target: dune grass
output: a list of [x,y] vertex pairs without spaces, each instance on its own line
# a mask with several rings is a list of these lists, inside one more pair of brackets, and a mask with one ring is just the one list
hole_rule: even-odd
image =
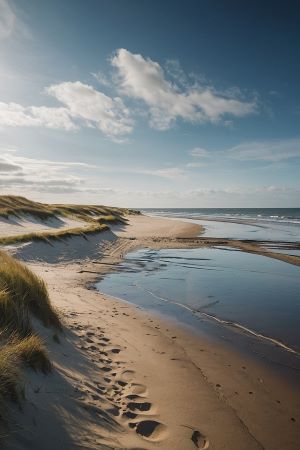
[[1,195],[0,198],[0,217],[8,218],[10,216],[14,216],[20,218],[24,217],[25,214],[30,215],[40,220],[45,220],[58,217],[59,216],[82,220],[88,222],[97,216],[104,215],[123,216],[135,214],[139,214],[139,212],[131,209],[94,205],[82,205],[60,204],[46,204],[35,202],[20,196]]
[[96,224],[94,220],[91,224],[83,227],[79,227],[59,230],[50,230],[39,232],[28,233],[15,235],[10,236],[0,237],[0,245],[8,245],[27,242],[32,241],[40,241],[59,240],[81,235],[83,236],[100,232],[110,229],[107,225],[103,223],[97,223]]
[[51,305],[46,287],[44,281],[31,271],[23,264],[14,259],[4,252],[0,250],[0,326],[4,329],[16,331],[21,335],[26,335],[31,329],[29,315],[31,313],[39,319],[46,326],[53,326],[60,329],[60,321],[57,313]]
[[14,352],[12,347],[8,343],[0,348],[0,418],[4,419],[3,418],[3,414],[4,408],[3,404],[6,398],[15,399],[17,398],[17,389],[20,378],[20,359],[18,355]]
[[11,350],[19,359],[22,362],[28,367],[36,371],[44,372],[45,374],[51,372],[51,364],[47,354],[46,348],[41,338],[36,334],[32,334],[21,340],[13,340],[9,346]]
[[25,367],[45,373],[51,372],[51,364],[47,354],[46,348],[41,338],[33,330],[30,316],[34,316],[46,326],[50,326],[57,330],[61,330],[61,322],[58,314],[51,304],[45,284],[42,279],[35,274],[24,265],[0,250],[0,419],[4,420],[6,415],[5,404],[6,399],[19,400],[21,389],[22,374]]
[[116,224],[121,223],[125,224],[127,223],[127,219],[120,215],[113,215],[109,214],[111,215],[101,215],[93,219],[94,222],[106,224]]

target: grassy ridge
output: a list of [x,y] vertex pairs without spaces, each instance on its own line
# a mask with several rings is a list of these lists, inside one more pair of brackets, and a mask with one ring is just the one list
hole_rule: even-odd
[[5,402],[6,398],[17,399],[19,391],[19,382],[22,378],[22,369],[27,367],[47,373],[51,370],[51,365],[44,345],[41,339],[33,330],[30,316],[35,316],[46,326],[51,326],[58,330],[62,327],[58,314],[51,304],[46,287],[42,279],[37,276],[24,265],[0,250],[0,419],[5,419]]
[[0,237],[0,245],[7,245],[20,243],[32,241],[39,241],[58,240],[81,235],[82,236],[96,233],[104,231],[109,229],[108,225],[101,223],[97,223],[96,224],[94,220],[90,225],[83,227],[72,228],[52,231],[52,230],[39,232],[35,232],[15,235],[12,236]]
[[137,211],[125,208],[119,208],[94,205],[81,205],[59,204],[46,204],[32,201],[20,196],[1,195],[0,198],[0,217],[8,218],[10,216],[21,217],[28,214],[41,220],[45,220],[60,216],[73,218],[88,221],[100,215],[112,215],[118,217],[134,214],[139,214],[139,212]]
[[138,214],[140,212],[123,208],[119,208],[91,205],[70,205],[64,204],[60,205],[56,204],[45,204],[34,202],[23,197],[15,196],[5,196],[0,196],[0,217],[8,218],[14,216],[21,219],[28,214],[39,220],[44,220],[65,217],[80,220],[84,222],[82,227],[56,230],[51,229],[46,231],[25,233],[11,236],[0,237],[0,245],[6,245],[41,240],[45,241],[59,239],[64,239],[70,237],[101,232],[108,229],[110,225],[120,223],[126,224],[126,216],[132,214]]

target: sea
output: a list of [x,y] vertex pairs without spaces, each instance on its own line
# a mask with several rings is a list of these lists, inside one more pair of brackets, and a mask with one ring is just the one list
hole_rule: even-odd
[[[145,248],[127,254],[114,272],[105,276],[96,286],[99,291],[139,306],[144,309],[171,319],[198,332],[221,337],[233,346],[271,360],[282,366],[291,366],[300,370],[300,267],[286,262],[255,254],[246,253],[230,247],[215,246],[210,248],[152,250]],[[278,252],[282,252],[300,257],[300,208],[256,209],[243,208],[235,209],[143,209],[142,212],[150,216],[159,216],[198,223],[204,226],[204,236],[263,241],[265,245]]]
[[148,208],[140,210],[145,214],[186,220],[201,224],[205,227],[204,236],[238,239],[261,240],[273,241],[300,242],[300,208],[198,208],[194,209],[180,208],[159,208],[151,209]]

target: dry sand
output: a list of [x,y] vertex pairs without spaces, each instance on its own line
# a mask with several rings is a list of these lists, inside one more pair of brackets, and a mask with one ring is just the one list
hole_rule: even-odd
[[[173,322],[168,322],[157,316],[152,316],[136,307],[101,294],[92,289],[93,282],[120,261],[125,252],[138,247],[182,247],[205,244],[183,238],[201,233],[200,227],[180,222],[144,217],[132,218],[128,227],[105,233],[101,237],[89,236],[86,241],[82,238],[66,240],[63,246],[51,248],[44,243],[37,242],[14,249],[15,255],[28,261],[31,268],[46,280],[52,301],[62,313],[65,327],[58,344],[53,339],[53,332],[37,325],[45,337],[53,364],[53,374],[45,376],[28,372],[25,388],[27,401],[22,404],[22,412],[16,407],[11,407],[10,414],[14,419],[9,436],[3,446],[4,450],[108,449],[149,450],[153,449],[176,450],[210,449],[219,450],[295,450],[299,449],[300,402],[294,390],[263,367],[221,345],[216,345],[204,336],[200,339]],[[47,262],[48,252],[55,265]],[[69,252],[73,255],[70,261]]]

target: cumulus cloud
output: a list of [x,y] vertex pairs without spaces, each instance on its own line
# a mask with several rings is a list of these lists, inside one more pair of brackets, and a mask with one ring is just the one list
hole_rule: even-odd
[[300,158],[300,139],[288,139],[286,140],[258,141],[243,143],[238,145],[228,150],[227,155],[231,158],[243,161],[253,161],[258,160],[262,161],[277,162],[293,158]]
[[19,104],[13,103],[8,103],[0,102],[0,126],[16,127],[20,126],[25,127],[34,127],[43,126],[48,128],[70,130],[76,129],[76,126],[73,122],[67,109],[62,107],[57,108],[45,107],[46,106],[37,107],[33,106],[25,107]]
[[[256,109],[256,105],[254,101],[250,102],[243,101],[228,95],[219,93],[210,87],[188,87],[182,89],[168,81],[162,68],[159,64],[149,58],[145,59],[141,54],[134,54],[125,49],[119,49],[111,61],[118,73],[118,81],[121,91],[130,97],[141,100],[148,106],[151,119],[150,123],[155,128],[162,130],[168,129],[179,118],[192,123],[210,122],[215,123],[220,121],[223,117],[228,115],[240,117],[253,113]],[[182,79],[181,71],[180,75]]]
[[127,134],[131,132],[133,123],[129,111],[125,106],[121,98],[119,97],[112,98],[86,84],[77,81],[75,82],[66,82],[50,86],[45,90],[48,94],[53,96],[66,107],[69,115],[75,119],[83,120],[87,126],[95,127],[101,130],[107,136],[112,137]]
[[[154,128],[161,130],[169,129],[177,119],[196,124],[208,122],[226,124],[232,121],[228,117],[241,117],[257,111],[255,101],[243,101],[241,92],[237,89],[229,89],[223,93],[218,91],[203,81],[191,82],[191,77],[184,73],[178,61],[168,60],[166,73],[157,62],[138,54],[134,54],[125,49],[119,49],[111,60],[113,68],[113,74],[111,80],[102,72],[91,73],[100,84],[115,90],[131,99],[131,110],[126,106],[120,96],[110,96],[88,84],[77,81],[68,81],[48,86],[43,92],[55,98],[59,102],[59,106],[27,106],[17,103],[10,103],[0,102],[0,127],[44,127],[69,131],[86,127],[99,129],[106,137],[121,143],[126,136],[132,133],[134,125],[133,116],[146,116],[150,118],[150,125]],[[14,13],[7,8],[8,3],[4,0],[0,0],[0,38],[2,29],[11,28],[14,21]],[[1,6],[5,13],[1,19]]]
[[93,88],[92,86],[78,82],[68,82],[52,85],[45,89],[46,93],[56,98],[63,106],[57,107],[35,106],[25,106],[15,103],[8,103],[0,102],[0,127],[9,126],[36,127],[41,126],[54,129],[75,130],[82,126],[98,128],[106,136],[113,139],[128,134],[132,131],[133,122],[130,117],[130,113],[119,97],[112,98]]

